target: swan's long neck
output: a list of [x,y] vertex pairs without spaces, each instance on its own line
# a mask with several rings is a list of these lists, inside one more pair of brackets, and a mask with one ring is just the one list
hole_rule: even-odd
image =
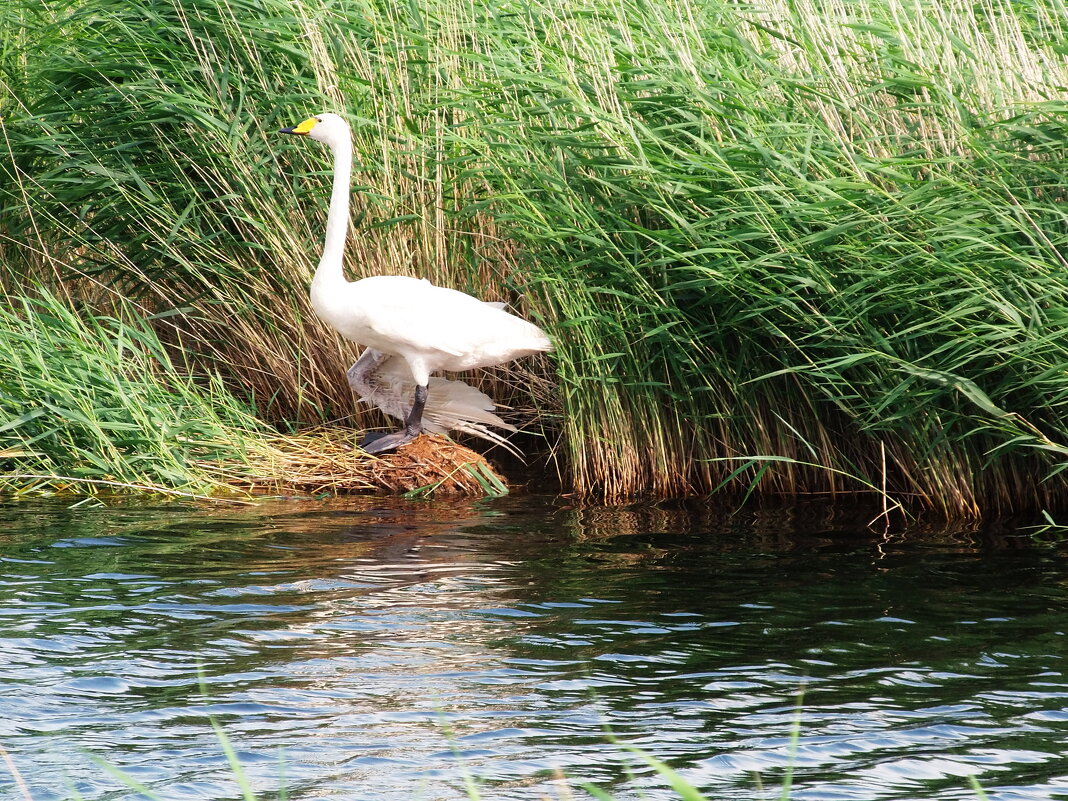
[[316,295],[328,296],[332,292],[346,284],[343,269],[343,259],[349,220],[349,202],[352,159],[352,146],[350,138],[346,137],[332,144],[334,159],[333,182],[326,228],[326,232],[323,252],[312,283],[313,301]]

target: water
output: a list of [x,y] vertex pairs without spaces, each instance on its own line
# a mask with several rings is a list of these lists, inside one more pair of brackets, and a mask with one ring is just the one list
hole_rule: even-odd
[[449,504],[358,499],[307,504],[274,502],[253,510],[136,506],[100,509],[24,503],[0,506],[0,737],[10,767],[0,766],[0,799],[136,799],[99,759],[170,801],[237,798],[241,795],[211,719],[223,728],[259,798],[322,799],[464,799],[466,777],[478,784],[482,799],[563,799],[589,781],[621,799],[678,797],[623,742],[665,760],[714,799],[777,798],[788,766],[794,764],[792,799],[974,799],[968,777],[975,775],[993,800],[1068,798],[1068,705],[1065,555],[1007,535],[960,533],[881,536],[827,510],[725,516],[712,512],[567,510],[542,497]]

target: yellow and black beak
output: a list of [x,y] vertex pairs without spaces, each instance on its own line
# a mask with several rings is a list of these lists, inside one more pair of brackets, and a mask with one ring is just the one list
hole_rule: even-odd
[[280,129],[279,133],[299,135],[307,135],[319,121],[316,117],[312,117],[305,120],[297,125],[286,128]]

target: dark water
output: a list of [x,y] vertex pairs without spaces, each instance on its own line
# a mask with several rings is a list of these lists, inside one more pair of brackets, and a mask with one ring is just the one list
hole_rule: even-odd
[[[222,724],[259,798],[329,799],[463,799],[468,776],[484,799],[568,798],[589,781],[623,799],[678,797],[620,742],[635,745],[671,764],[714,799],[776,798],[792,758],[794,799],[972,799],[971,774],[994,800],[1068,798],[1068,592],[1065,553],[1007,536],[971,533],[877,536],[858,523],[818,511],[806,516],[760,513],[729,518],[706,512],[566,510],[541,497],[455,504],[357,500],[310,504],[273,502],[257,509],[75,508],[26,503],[0,506],[0,738],[0,799],[128,799],[139,797],[94,760],[103,760],[169,801],[239,798],[240,792],[210,719]],[[789,754],[801,694],[797,755]]]

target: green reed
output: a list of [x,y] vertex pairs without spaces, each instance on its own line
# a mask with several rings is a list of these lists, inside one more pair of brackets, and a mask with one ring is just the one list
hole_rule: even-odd
[[179,489],[185,494],[216,490],[230,479],[223,464],[238,466],[246,462],[260,424],[215,380],[195,382],[178,374],[153,329],[129,308],[123,316],[90,315],[73,311],[68,303],[46,292],[0,307],[0,415],[0,488],[43,490],[72,489],[78,492]]
[[725,481],[772,493],[851,492],[871,487],[950,513],[1054,505],[1064,491],[1067,296],[1063,85],[1068,85],[1064,4],[1058,0],[917,3],[792,0],[574,0],[570,2],[293,4],[279,0],[175,0],[113,4],[17,0],[0,13],[0,25],[19,32],[0,46],[4,79],[0,94],[0,249],[20,273],[90,276],[170,317],[183,334],[182,368],[224,374],[268,420],[294,425],[355,414],[341,374],[353,351],[312,318],[305,291],[318,252],[328,190],[325,155],[278,139],[272,131],[321,109],[343,110],[354,123],[357,165],[349,275],[410,272],[493,299],[508,299],[549,329],[559,345],[552,358],[487,375],[489,391],[546,427],[571,487],[605,497],[709,492]]
[[[1053,131],[1067,108],[1019,79],[1024,70],[1063,76],[1064,63],[1034,40],[1037,31],[1064,42],[1054,8],[1027,7],[1036,19],[1026,20],[1006,4],[990,19],[978,18],[971,6],[943,6],[939,25],[895,3],[846,6],[622,3],[569,14],[530,14],[514,45],[487,56],[496,80],[511,90],[478,94],[477,139],[498,133],[480,152],[480,171],[511,191],[499,198],[533,267],[536,290],[555,311],[570,463],[579,483],[626,495],[640,489],[666,495],[715,485],[724,460],[745,455],[795,459],[757,476],[769,491],[850,490],[832,470],[881,479],[895,490],[949,510],[1046,502],[1040,478],[1064,462],[1063,388],[1055,377],[1065,366],[1062,181],[1064,153]],[[1029,33],[1031,46],[1013,52],[1011,42]],[[542,73],[524,70],[538,54]],[[827,470],[802,469],[814,460]]]

